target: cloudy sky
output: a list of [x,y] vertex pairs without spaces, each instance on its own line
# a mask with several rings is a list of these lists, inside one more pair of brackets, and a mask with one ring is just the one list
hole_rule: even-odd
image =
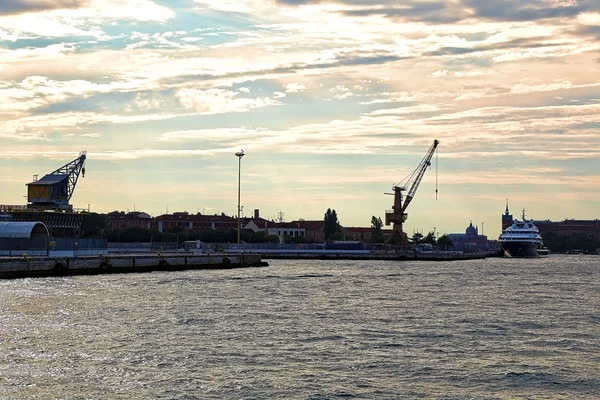
[[242,205],[247,216],[257,207],[265,218],[275,218],[280,210],[287,219],[321,219],[327,207],[335,208],[343,226],[368,226],[372,215],[383,217],[394,198],[384,195],[415,168],[435,138],[439,140],[439,199],[435,200],[436,164],[428,171],[408,211],[407,230],[463,231],[471,219],[490,236],[497,236],[507,197],[514,212],[525,206],[528,216],[538,219],[600,218],[600,2],[596,0],[219,0],[1,0],[0,15],[0,204],[22,204],[31,175],[48,173],[76,157],[79,151],[88,150],[87,175],[79,183],[71,203],[100,212],[138,209],[154,215],[177,211],[236,214],[238,161],[234,153],[242,149],[247,153],[242,162]]

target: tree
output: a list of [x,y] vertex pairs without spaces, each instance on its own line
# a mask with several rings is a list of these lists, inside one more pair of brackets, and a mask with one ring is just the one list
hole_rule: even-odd
[[179,233],[183,232],[185,230],[180,226],[176,226],[174,227],[168,232],[176,234]]
[[381,218],[379,217],[372,216],[371,223],[371,240],[369,240],[373,243],[383,243],[385,239],[381,229],[383,224]]
[[414,233],[411,239],[411,240],[414,244],[418,244],[422,242],[423,240],[423,236],[421,233],[417,232],[415,233]]
[[246,242],[251,243],[265,243],[267,239],[266,234],[264,231],[259,231],[257,232],[252,232],[247,234],[247,238],[245,240]]
[[437,241],[438,245],[441,249],[447,250],[452,248],[453,247],[453,243],[451,239],[446,235],[445,234],[440,237],[439,237]]
[[341,227],[339,223],[336,211],[328,208],[324,216],[324,232],[325,240],[333,240],[334,238],[341,237]]
[[278,244],[280,243],[280,239],[279,236],[275,235],[271,235],[267,236],[267,243]]
[[96,238],[101,237],[106,227],[106,216],[102,214],[94,213],[87,213],[89,214],[84,214],[81,228],[82,232],[82,236],[85,238]]
[[287,244],[298,244],[305,243],[305,237],[301,236],[284,236],[284,242]]
[[429,232],[426,237],[422,240],[422,243],[428,243],[434,245],[436,245],[437,242],[435,237],[435,233],[433,232]]

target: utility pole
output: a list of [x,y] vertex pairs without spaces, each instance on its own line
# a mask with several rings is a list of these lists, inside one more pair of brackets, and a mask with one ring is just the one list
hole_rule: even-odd
[[237,244],[239,250],[240,242],[240,235],[241,231],[240,224],[240,200],[241,188],[240,190],[241,184],[241,160],[242,158],[245,154],[243,150],[239,151],[241,152],[236,152],[235,154],[238,158],[239,162],[238,171],[238,191],[237,222],[238,222],[237,227]]

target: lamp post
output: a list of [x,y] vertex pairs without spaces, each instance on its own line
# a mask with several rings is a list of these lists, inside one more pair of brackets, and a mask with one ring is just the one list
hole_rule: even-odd
[[238,171],[238,202],[237,211],[238,209],[237,216],[237,245],[239,250],[240,240],[240,201],[241,173],[241,160],[244,155],[245,155],[243,150],[239,151],[241,152],[236,152],[235,154],[238,158],[239,162]]

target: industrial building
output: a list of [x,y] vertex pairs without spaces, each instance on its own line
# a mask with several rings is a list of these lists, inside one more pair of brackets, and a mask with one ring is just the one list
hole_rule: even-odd
[[49,232],[46,226],[40,222],[28,222],[0,221],[0,255],[16,255],[25,251],[29,252],[34,251],[46,254],[49,248]]

